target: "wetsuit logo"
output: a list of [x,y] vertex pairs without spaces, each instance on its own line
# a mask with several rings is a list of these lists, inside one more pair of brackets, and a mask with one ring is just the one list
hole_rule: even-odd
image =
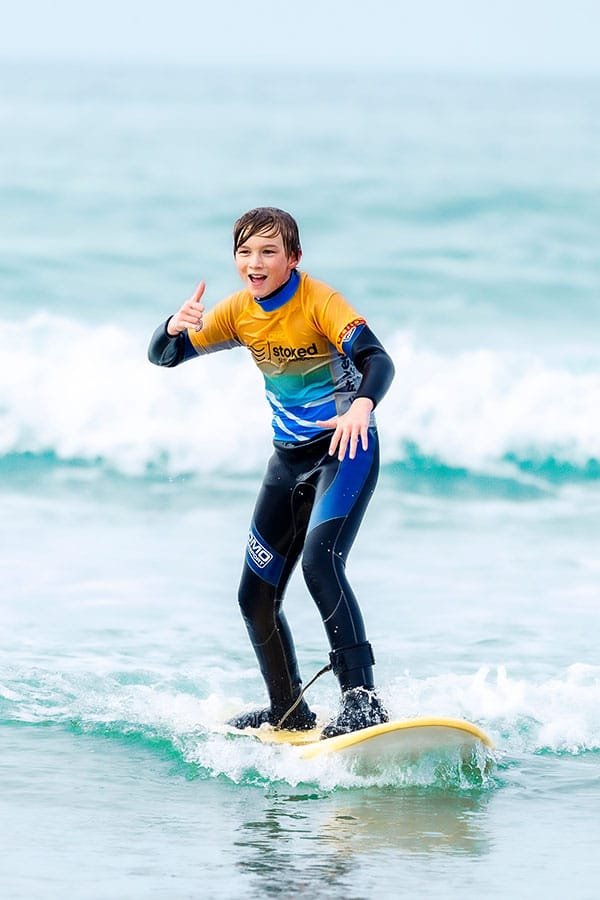
[[340,345],[343,343],[351,341],[358,327],[366,324],[366,320],[362,318],[356,318],[346,325],[339,334],[337,343]]
[[265,548],[251,530],[248,539],[248,552],[251,558],[258,568],[263,569],[273,560],[273,554]]

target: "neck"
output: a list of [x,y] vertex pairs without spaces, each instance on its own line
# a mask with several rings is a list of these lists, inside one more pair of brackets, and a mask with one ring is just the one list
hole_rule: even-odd
[[299,282],[300,277],[297,270],[293,268],[288,279],[274,291],[264,297],[254,297],[255,301],[266,311],[272,311],[287,302],[296,292]]

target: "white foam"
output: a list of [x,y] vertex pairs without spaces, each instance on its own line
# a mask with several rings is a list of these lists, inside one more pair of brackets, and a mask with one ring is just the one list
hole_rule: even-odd
[[541,751],[577,753],[600,749],[600,667],[576,662],[559,674],[547,679],[515,676],[504,666],[482,668],[470,675],[445,674],[421,680],[406,675],[396,680],[388,688],[390,712],[394,717],[410,717],[420,715],[457,717],[483,724],[500,750],[508,753]]
[[[140,475],[155,466],[168,473],[246,472],[261,469],[270,445],[270,413],[263,394],[261,377],[245,351],[228,351],[169,370],[156,368],[146,361],[147,334],[136,334],[113,325],[99,327],[40,313],[21,323],[0,322],[0,454],[52,453],[62,460],[100,461],[125,474]],[[597,415],[600,380],[599,371],[583,372],[545,365],[539,358],[484,349],[475,352],[443,355],[418,346],[408,333],[396,333],[386,342],[395,361],[396,380],[377,414],[384,433],[384,462],[405,461],[410,447],[445,464],[475,470],[498,469],[507,454],[531,462],[552,458],[577,467],[600,457],[600,428]]]
[[142,475],[150,465],[159,465],[169,473],[254,470],[266,453],[270,417],[266,403],[261,397],[261,377],[244,354],[217,354],[208,365],[195,364],[174,370],[157,369],[146,360],[149,335],[135,335],[113,326],[92,327],[40,313],[25,323],[0,325],[0,367],[3,373],[0,385],[0,453],[54,453],[61,460],[103,461],[125,474]]
[[[309,761],[301,759],[301,749],[282,745],[269,746],[241,735],[232,735],[223,723],[245,705],[240,698],[215,692],[203,697],[185,692],[161,675],[143,672],[143,683],[124,683],[109,674],[99,677],[86,671],[46,672],[39,669],[31,671],[15,671],[4,675],[0,689],[4,721],[68,723],[76,720],[85,731],[100,729],[168,740],[187,762],[200,768],[211,777],[223,776],[236,783],[284,781],[291,784],[312,783],[326,789],[374,784],[438,784],[440,773],[430,761],[401,770],[369,776],[356,774],[342,757],[326,756]],[[514,676],[504,667],[484,668],[467,675],[448,673],[420,680],[407,674],[381,687],[381,693],[392,717],[440,716],[466,719],[479,725],[490,735],[501,757],[541,752],[577,754],[600,749],[600,667],[577,663],[547,679]],[[311,701],[322,722],[327,718],[327,710]]]
[[416,445],[422,454],[435,458],[449,465],[477,470],[489,468],[510,454],[521,460],[542,462],[549,458],[579,466],[585,465],[591,458],[600,459],[600,428],[595,410],[600,394],[600,372],[576,372],[560,367],[550,367],[533,354],[511,353],[485,349],[446,356],[416,346],[410,334],[398,333],[388,342],[396,367],[395,385],[377,413],[386,437],[384,446],[388,459],[404,459],[407,442]]

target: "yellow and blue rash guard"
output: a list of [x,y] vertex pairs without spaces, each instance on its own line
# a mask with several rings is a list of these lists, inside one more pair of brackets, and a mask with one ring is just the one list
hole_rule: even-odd
[[267,298],[257,299],[246,289],[228,296],[205,314],[202,331],[197,332],[191,329],[173,339],[166,331],[166,325],[157,329],[150,346],[149,359],[158,365],[173,366],[196,356],[238,346],[247,346],[263,375],[267,397],[272,409],[275,442],[297,444],[312,440],[324,430],[315,423],[345,413],[356,396],[368,396],[376,404],[392,381],[393,367],[389,358],[362,318],[341,294],[305,273],[293,270],[287,283]]

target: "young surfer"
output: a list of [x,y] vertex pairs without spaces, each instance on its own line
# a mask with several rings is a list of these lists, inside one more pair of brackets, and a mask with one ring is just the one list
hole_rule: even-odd
[[[192,296],[153,334],[148,353],[151,363],[170,367],[214,351],[241,346],[247,346],[264,377],[266,394],[273,412],[274,446],[254,511],[239,590],[239,603],[269,695],[270,706],[239,715],[230,723],[239,728],[256,727],[267,721],[276,726],[298,699],[302,686],[293,639],[281,605],[286,585],[301,554],[304,578],[322,618],[331,648],[330,661],[342,691],[339,713],[323,730],[324,738],[385,722],[389,717],[374,689],[373,658],[359,605],[345,575],[346,560],[377,481],[379,462],[378,439],[372,411],[388,389],[394,374],[392,361],[365,321],[338,292],[297,269],[302,254],[297,223],[287,212],[265,206],[245,213],[234,225],[234,259],[244,287],[206,312],[201,301],[206,287],[202,281]],[[285,719],[285,728],[301,730],[314,728],[315,716],[303,698]]]

